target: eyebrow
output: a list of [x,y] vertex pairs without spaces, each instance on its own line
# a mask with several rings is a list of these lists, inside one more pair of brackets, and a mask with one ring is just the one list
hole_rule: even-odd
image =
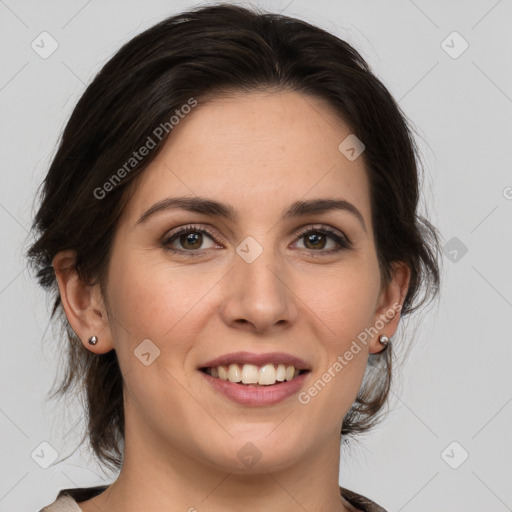
[[[136,224],[142,224],[155,214],[165,211],[180,209],[226,219],[234,222],[238,216],[237,210],[231,205],[211,199],[200,197],[170,197],[156,203],[147,210],[138,220]],[[306,201],[297,201],[291,204],[289,208],[282,215],[281,220],[301,217],[313,214],[318,214],[338,210],[347,211],[357,218],[362,225],[365,232],[367,231],[364,219],[359,210],[351,203],[342,199],[319,198]]]

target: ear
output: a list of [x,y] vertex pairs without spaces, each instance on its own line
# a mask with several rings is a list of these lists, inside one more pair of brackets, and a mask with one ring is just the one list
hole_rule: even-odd
[[[99,284],[91,285],[85,284],[80,277],[76,267],[76,252],[69,250],[58,252],[54,258],[52,264],[55,270],[62,303],[69,323],[86,348],[90,351],[99,354],[108,352],[114,348],[109,322]],[[91,336],[95,336],[99,339],[96,345],[89,345],[88,341]]]
[[383,334],[390,338],[394,335],[397,329],[401,315],[401,309],[407,293],[410,281],[411,272],[409,267],[404,262],[393,262],[390,281],[382,287],[379,297],[378,306],[376,311],[373,325],[375,330],[378,331],[376,335],[372,336],[369,353],[378,353],[386,347],[379,341],[379,337]]

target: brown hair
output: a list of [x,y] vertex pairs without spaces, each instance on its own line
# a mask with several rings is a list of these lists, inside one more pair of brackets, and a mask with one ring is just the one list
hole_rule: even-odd
[[[359,53],[346,42],[304,21],[225,4],[219,4],[195,9],[166,19],[130,40],[105,64],[79,100],[63,132],[59,146],[43,184],[40,207],[32,225],[38,236],[27,253],[41,285],[51,291],[55,300],[51,318],[58,315],[66,333],[68,359],[65,376],[53,396],[65,394],[78,383],[86,393],[87,433],[94,452],[103,464],[119,469],[123,457],[124,423],[122,378],[115,351],[97,355],[87,350],[70,327],[62,308],[52,261],[57,252],[71,248],[77,252],[76,267],[83,280],[89,283],[103,283],[116,224],[129,197],[129,184],[144,171],[162,148],[171,130],[164,133],[147,156],[127,172],[119,173],[134,152],[146,143],[157,127],[165,125],[173,114],[191,99],[219,93],[273,89],[298,91],[323,99],[365,145],[364,159],[369,178],[375,241],[383,281],[389,280],[392,262],[404,261],[411,270],[410,284],[402,309],[402,315],[407,315],[434,297],[439,290],[439,241],[435,228],[417,212],[419,193],[417,158],[418,152],[405,117],[385,87],[374,75]],[[391,378],[391,346],[382,352],[370,355],[368,369],[357,399],[344,419],[341,435],[346,436],[366,431],[374,425],[389,393]],[[105,192],[105,185],[116,172],[123,177]]]

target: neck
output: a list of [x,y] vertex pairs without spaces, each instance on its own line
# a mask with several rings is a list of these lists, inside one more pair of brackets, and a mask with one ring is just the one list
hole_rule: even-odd
[[[123,466],[118,478],[106,491],[96,498],[80,504],[83,512],[100,509],[112,512],[137,512],[142,509],[149,509],[153,512],[199,512],[203,510],[222,510],[226,512],[234,512],[248,506],[255,512],[274,510],[290,512],[302,512],[306,510],[347,512],[355,509],[341,498],[338,484],[340,456],[340,435],[335,433],[313,449],[311,453],[304,455],[291,463],[285,463],[278,469],[242,472],[228,468],[219,467],[207,460],[203,460],[178,446],[170,447],[149,432],[139,429],[126,429],[125,436],[125,446]],[[133,421],[126,425],[134,425]]]

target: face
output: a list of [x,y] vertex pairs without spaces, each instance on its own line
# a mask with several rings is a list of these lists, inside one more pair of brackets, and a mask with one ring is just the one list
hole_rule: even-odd
[[[342,420],[356,397],[361,384],[369,352],[379,351],[377,336],[357,345],[361,348],[341,370],[336,365],[361,333],[389,309],[389,298],[381,284],[371,221],[369,184],[362,156],[351,162],[337,147],[352,132],[320,100],[294,92],[270,92],[221,97],[200,104],[175,127],[163,150],[140,177],[115,232],[104,295],[110,330],[125,382],[125,415],[132,434],[162,452],[184,453],[195,460],[233,472],[253,470],[243,460],[244,455],[261,457],[253,469],[259,471],[288,466],[321,449],[328,440],[339,442]],[[293,380],[256,388],[224,381],[203,372],[209,362],[238,351],[257,355],[275,353],[267,363],[290,363],[292,357],[302,360],[298,386]],[[220,202],[232,213],[228,216],[223,211],[171,206],[168,199],[184,198]],[[342,202],[339,208],[290,209],[297,202],[307,203],[321,199]],[[233,362],[245,362],[240,354],[230,357]],[[257,379],[264,360],[256,360]],[[316,393],[307,391],[320,379]],[[254,367],[244,371],[250,381]]]

